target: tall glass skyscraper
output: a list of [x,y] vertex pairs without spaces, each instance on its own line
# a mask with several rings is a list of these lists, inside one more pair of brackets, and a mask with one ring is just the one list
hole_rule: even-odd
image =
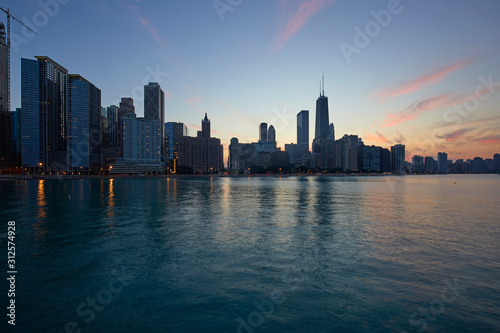
[[304,158],[308,156],[309,148],[309,110],[301,110],[297,115],[297,147],[296,158]]
[[93,171],[98,172],[102,166],[102,143],[100,125],[101,103],[101,91],[93,84],[81,76],[76,74],[70,74],[68,81],[68,160],[69,170],[73,172],[82,171],[86,172]]
[[38,60],[21,59],[21,97],[22,101],[21,114],[22,166],[52,172],[67,171],[67,89],[68,71],[63,67],[48,57],[36,57]]
[[188,136],[188,131],[187,126],[182,123],[178,122],[167,122],[165,125],[165,154],[169,160],[173,160],[178,152],[179,152],[178,147],[180,137],[184,136]]
[[161,130],[160,128],[161,135],[161,139],[162,154],[164,151],[164,142],[165,104],[165,95],[161,88],[159,84],[155,82],[150,82],[149,84],[144,86],[144,119],[148,121],[153,120],[159,120],[161,125]]

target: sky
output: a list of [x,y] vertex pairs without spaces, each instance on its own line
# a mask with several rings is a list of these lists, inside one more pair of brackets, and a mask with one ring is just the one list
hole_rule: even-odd
[[323,74],[325,94],[329,99],[329,118],[334,123],[336,140],[346,134],[358,135],[366,144],[387,147],[400,143],[406,145],[406,159],[410,162],[413,155],[436,156],[437,152],[446,151],[449,159],[488,158],[500,151],[500,6],[499,0],[400,0],[162,0],[7,0],[0,3],[38,33],[33,34],[12,20],[11,108],[21,107],[20,88],[21,57],[48,56],[75,74],[80,74],[102,90],[102,106],[116,105],[122,97],[133,97],[138,116],[143,116],[143,86],[149,82],[159,82],[166,95],[166,121],[182,122],[187,125],[191,136],[195,136],[205,112],[211,120],[212,136],[220,138],[226,149],[232,136],[243,142],[257,142],[259,123],[265,122],[275,127],[278,146],[296,142],[296,114],[302,110],[310,110],[310,141],[313,141],[316,100],[320,93],[320,82]]

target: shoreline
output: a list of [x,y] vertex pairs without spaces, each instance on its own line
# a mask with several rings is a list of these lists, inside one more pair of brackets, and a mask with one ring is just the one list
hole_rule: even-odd
[[397,177],[404,176],[436,176],[479,175],[496,175],[496,173],[466,174],[389,174],[367,173],[337,174],[330,174],[326,173],[327,174],[263,174],[245,175],[227,174],[221,175],[217,174],[211,175],[206,175],[202,174],[198,175],[18,175],[14,174],[8,175],[0,175],[0,181],[19,180],[67,180],[98,179],[104,180],[117,179],[149,179],[172,178],[176,179],[199,178],[258,178],[269,177],[276,178],[299,177],[382,177],[393,176]]

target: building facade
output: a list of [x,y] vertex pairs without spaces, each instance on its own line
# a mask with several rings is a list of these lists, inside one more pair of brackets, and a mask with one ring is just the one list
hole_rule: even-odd
[[165,112],[165,95],[159,84],[155,82],[150,82],[149,84],[144,86],[144,119],[148,121],[151,120],[158,120],[162,125],[160,130],[162,154],[164,150],[164,142],[165,138],[164,134]]
[[437,171],[437,172],[442,174],[447,173],[447,168],[448,170],[447,163],[447,153],[443,152],[439,152],[438,154]]
[[68,170],[67,157],[67,89],[68,71],[63,67],[48,57],[36,57],[38,60],[21,59],[21,131],[22,167],[31,169],[35,168],[43,172],[63,172]]
[[103,165],[102,160],[102,144],[101,121],[101,91],[93,84],[81,76],[76,74],[70,74],[68,77],[68,104],[67,121],[68,127],[68,167],[70,172],[100,172]]
[[405,145],[399,144],[398,144],[394,146],[391,146],[391,171],[397,173],[405,173],[406,171],[405,150]]
[[179,139],[184,136],[188,136],[188,131],[187,126],[180,122],[167,122],[164,129],[165,137],[165,156],[170,160],[174,160],[178,154]]

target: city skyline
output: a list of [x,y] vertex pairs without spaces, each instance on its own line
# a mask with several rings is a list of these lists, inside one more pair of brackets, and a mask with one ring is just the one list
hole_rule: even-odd
[[[244,142],[257,142],[257,125],[264,122],[274,126],[279,147],[296,141],[296,114],[301,110],[314,110],[318,78],[325,71],[325,93],[329,98],[329,115],[338,136],[356,133],[365,143],[388,147],[400,143],[407,146],[406,160],[410,162],[413,155],[436,156],[438,152],[446,151],[450,159],[471,159],[476,156],[491,157],[500,149],[500,137],[496,130],[500,120],[498,113],[498,45],[493,44],[496,22],[493,14],[500,4],[490,1],[481,4],[459,1],[450,6],[441,1],[430,4],[411,2],[378,1],[353,5],[344,1],[313,1],[243,2],[223,12],[211,3],[154,4],[161,7],[153,11],[152,5],[138,1],[122,2],[111,1],[59,4],[46,10],[35,1],[23,1],[11,8],[13,13],[37,28],[38,36],[27,35],[20,26],[13,25],[12,65],[11,110],[20,107],[20,58],[47,55],[93,82],[102,92],[102,106],[118,105],[120,97],[133,97],[138,116],[144,115],[140,91],[146,83],[158,81],[165,91],[165,122],[184,122],[193,134],[199,127],[199,118],[207,111],[211,116],[214,136],[220,137],[225,149],[233,136]],[[107,53],[105,46],[113,47],[126,42],[125,36],[131,43],[130,52]],[[86,30],[73,28],[90,18],[102,18]],[[420,33],[412,32],[413,25],[426,13],[427,27],[418,26]],[[256,16],[262,17],[263,26],[255,29],[245,29]],[[438,31],[433,42],[423,38],[425,31]],[[452,16],[462,17],[466,13],[474,13],[465,20],[451,20]],[[88,45],[101,48],[101,52],[90,52]],[[81,41],[68,49],[65,45],[77,39]],[[106,31],[113,41],[104,34],[94,34],[97,30]],[[35,21],[46,13],[47,22]],[[195,8],[197,13],[185,23],[188,16]],[[468,34],[459,34],[460,27],[467,28]],[[72,33],[61,33],[61,27],[67,27]],[[449,47],[445,49],[438,43],[445,40]],[[125,22],[131,18],[133,23],[125,29]],[[182,34],[168,33],[182,29]],[[322,50],[309,55],[311,49]],[[207,28],[200,32],[201,23]],[[310,131],[310,144],[314,132]]]

